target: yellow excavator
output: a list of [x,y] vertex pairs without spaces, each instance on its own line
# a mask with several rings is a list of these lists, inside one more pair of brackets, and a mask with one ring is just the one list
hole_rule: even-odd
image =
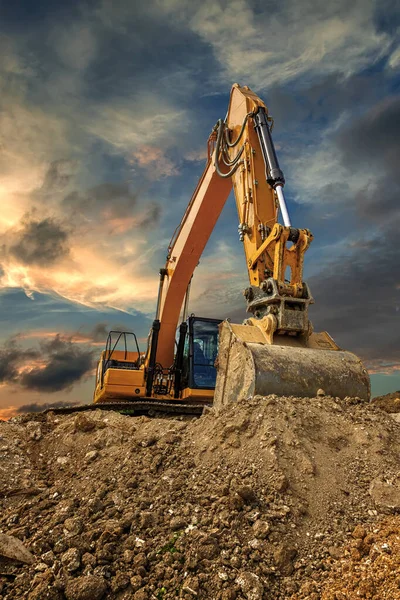
[[[161,269],[156,313],[145,352],[140,352],[135,334],[125,332],[110,332],[105,349],[98,362],[94,398],[95,407],[128,405],[139,410],[162,410],[166,412],[200,412],[205,404],[213,403],[219,407],[249,396],[275,394],[282,396],[314,397],[318,393],[343,398],[347,396],[370,399],[370,383],[368,374],[358,357],[340,349],[327,332],[315,333],[308,316],[308,307],[313,301],[309,287],[303,280],[303,256],[313,238],[309,230],[292,227],[283,192],[285,178],[279,166],[271,135],[272,120],[263,101],[247,87],[233,84],[226,118],[217,122],[208,140],[208,156],[206,166],[182,219],[170,243],[165,267]],[[250,284],[244,292],[250,317],[242,324],[188,315],[190,283],[195,269],[233,186],[239,220],[239,239],[243,243]]]

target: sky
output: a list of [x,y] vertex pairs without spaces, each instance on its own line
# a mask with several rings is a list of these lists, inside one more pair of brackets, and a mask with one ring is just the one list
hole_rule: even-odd
[[[204,168],[208,135],[218,119],[225,116],[232,84],[248,85],[265,101],[274,120],[273,136],[286,181],[285,192],[293,226],[311,229],[315,239],[305,257],[305,276],[316,302],[309,310],[315,330],[327,330],[340,346],[361,356],[371,375],[373,396],[400,389],[400,279],[398,241],[400,218],[400,172],[398,165],[400,131],[400,5],[398,0],[337,0],[328,3],[321,0],[147,0],[99,0],[62,3],[0,0],[0,363],[0,419],[49,404],[90,402],[93,391],[95,361],[104,344],[109,328],[135,330],[143,350],[154,315],[160,267],[164,266],[168,244]],[[198,316],[241,319],[245,316],[242,290],[248,284],[244,255],[238,236],[235,201],[230,197],[194,275],[190,310]]]

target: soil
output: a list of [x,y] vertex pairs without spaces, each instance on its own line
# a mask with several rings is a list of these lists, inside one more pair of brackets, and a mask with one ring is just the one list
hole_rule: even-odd
[[400,599],[400,403],[393,397],[366,404],[358,399],[254,397],[215,412],[208,408],[200,419],[131,417],[102,411],[72,415],[25,415],[0,424],[0,599],[26,598],[30,600],[95,600],[106,599],[165,600],[180,598],[188,600],[317,600]]

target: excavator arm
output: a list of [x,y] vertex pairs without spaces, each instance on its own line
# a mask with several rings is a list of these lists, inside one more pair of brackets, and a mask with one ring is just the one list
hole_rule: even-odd
[[[280,292],[293,297],[304,297],[304,286],[302,280],[303,256],[313,237],[308,230],[298,230],[291,227],[283,193],[284,178],[278,164],[270,132],[270,119],[265,103],[248,88],[235,84],[232,88],[227,119],[218,121],[208,141],[208,154],[206,166],[181,222],[170,243],[165,269],[161,269],[160,286],[155,323],[153,327],[153,358],[148,354],[149,365],[156,363],[166,366],[172,365],[174,354],[174,341],[182,305],[193,273],[233,186],[239,220],[239,238],[244,247],[250,287],[245,291],[249,310],[259,319],[268,310],[259,299],[268,287],[267,279],[280,282]],[[287,226],[282,226],[277,222],[279,209]],[[284,285],[284,279],[288,266],[290,271],[290,282]],[[307,330],[308,322],[301,324],[301,329]],[[287,247],[287,242],[293,242],[291,248]]]
[[[252,315],[243,325],[221,324],[217,382],[215,397],[218,405],[242,395],[276,393],[314,396],[319,388],[332,395],[369,397],[369,378],[359,359],[350,353],[342,352],[326,331],[315,335],[308,317],[308,307],[313,301],[308,285],[303,281],[303,256],[313,238],[309,230],[292,228],[285,201],[283,190],[285,179],[279,166],[271,136],[272,120],[263,101],[247,87],[233,85],[226,120],[219,120],[212,132],[208,142],[208,155],[205,169],[182,220],[171,241],[165,267],[160,272],[160,284],[156,316],[146,359],[147,381],[147,395],[151,395],[154,370],[157,364],[167,367],[173,364],[176,331],[182,306],[195,268],[233,186],[239,220],[239,239],[243,243],[250,285],[244,292],[247,302],[247,309]],[[277,222],[279,211],[284,224]],[[183,351],[179,346],[177,355]]]

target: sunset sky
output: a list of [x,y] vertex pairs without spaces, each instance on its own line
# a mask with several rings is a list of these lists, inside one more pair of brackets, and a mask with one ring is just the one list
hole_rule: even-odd
[[[22,0],[0,3],[0,258],[0,419],[48,403],[91,401],[94,363],[110,328],[123,327],[135,331],[143,346],[154,315],[159,268],[164,265],[168,244],[203,170],[208,136],[217,119],[225,116],[232,83],[248,85],[264,99],[275,122],[273,136],[286,179],[286,196],[293,225],[311,229],[315,238],[306,255],[305,275],[316,302],[309,312],[316,331],[326,329],[339,345],[360,355],[370,371],[374,395],[400,389],[400,272],[399,265],[400,13],[398,1],[252,0],[102,0],[60,3]],[[230,197],[195,274],[190,309],[199,316],[243,318],[246,270],[242,246],[238,239],[236,209]]]

